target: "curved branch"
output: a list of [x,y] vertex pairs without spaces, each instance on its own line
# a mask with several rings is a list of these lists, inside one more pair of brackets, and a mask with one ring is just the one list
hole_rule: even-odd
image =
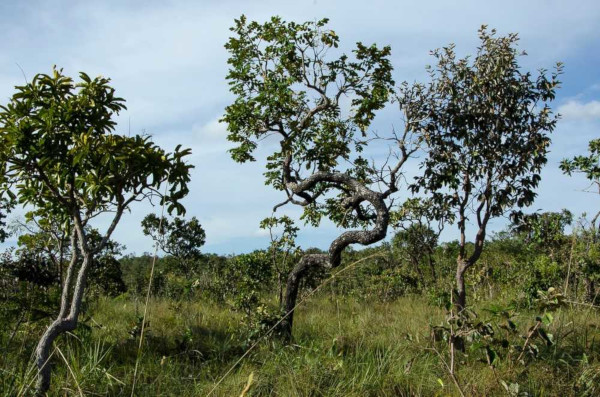
[[347,174],[326,172],[317,172],[299,183],[291,183],[287,185],[290,191],[297,194],[313,187],[318,183],[324,182],[341,184],[347,186],[354,193],[347,203],[351,205],[358,205],[362,202],[369,202],[376,211],[374,226],[368,230],[352,230],[344,232],[332,242],[327,254],[309,254],[304,256],[291,272],[287,282],[285,300],[285,312],[290,314],[281,322],[281,331],[285,339],[289,341],[292,335],[293,313],[296,303],[300,282],[303,277],[311,268],[322,267],[327,269],[334,268],[340,265],[342,252],[350,245],[354,244],[369,245],[381,240],[386,237],[389,220],[389,210],[385,203],[383,194],[371,190]]

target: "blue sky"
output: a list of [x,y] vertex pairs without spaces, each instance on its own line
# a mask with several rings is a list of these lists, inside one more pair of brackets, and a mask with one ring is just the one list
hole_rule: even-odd
[[[185,201],[189,216],[197,216],[207,231],[206,251],[226,254],[244,252],[268,246],[268,236],[258,228],[260,220],[271,214],[272,206],[282,198],[263,183],[263,162],[240,165],[228,158],[225,126],[218,123],[224,108],[232,99],[225,82],[227,53],[223,47],[234,19],[245,13],[249,19],[263,21],[275,14],[296,22],[330,17],[330,27],[340,35],[342,50],[350,51],[356,41],[392,46],[396,82],[424,80],[424,65],[432,62],[429,50],[454,42],[460,55],[473,53],[477,44],[477,30],[482,23],[495,28],[501,33],[518,32],[521,38],[520,47],[530,54],[520,61],[525,69],[551,68],[557,60],[565,63],[563,85],[553,106],[563,117],[554,133],[550,156],[533,210],[559,210],[566,207],[578,215],[598,208],[600,197],[582,191],[587,185],[585,179],[564,177],[558,168],[560,159],[584,152],[590,139],[600,137],[600,4],[596,1],[410,1],[327,1],[323,0],[271,1],[164,1],[102,1],[90,2],[46,1],[0,2],[0,23],[3,39],[0,43],[0,103],[5,103],[12,94],[14,85],[22,84],[25,76],[49,72],[54,64],[72,76],[80,71],[110,77],[118,94],[127,100],[128,111],[119,116],[119,132],[149,133],[166,149],[180,143],[192,148],[194,169],[190,195]],[[149,211],[159,213],[161,209],[140,203],[122,221],[114,236],[132,252],[152,251],[152,242],[141,233],[140,221]],[[301,245],[325,248],[338,231],[326,222],[320,229],[303,228],[298,239]],[[385,111],[372,127],[383,131],[397,124],[394,112]],[[492,223],[493,230],[501,229],[506,222],[500,219]],[[455,238],[455,229],[444,231],[444,239]],[[297,217],[300,210],[288,207],[287,213]]]

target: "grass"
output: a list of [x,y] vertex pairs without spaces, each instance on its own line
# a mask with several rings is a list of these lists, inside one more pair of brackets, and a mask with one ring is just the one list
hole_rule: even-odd
[[[298,310],[295,320],[295,344],[286,347],[274,340],[263,340],[214,391],[213,396],[240,396],[246,387],[248,396],[453,396],[460,395],[440,359],[448,356],[447,345],[431,342],[430,326],[444,323],[445,312],[419,297],[405,297],[391,303],[365,302],[322,295],[312,298]],[[241,315],[209,302],[176,302],[155,298],[151,303],[136,392],[140,396],[207,396],[221,377],[248,348],[247,331]],[[526,392],[533,396],[554,396],[599,395],[596,384],[600,383],[600,319],[598,310],[584,307],[571,307],[556,312],[549,330],[554,336],[555,345],[540,348],[540,357],[523,365],[502,355],[494,369],[487,365],[480,351],[467,351],[468,355],[457,355],[457,376],[464,393],[469,396],[510,395]],[[79,388],[86,395],[118,396],[130,394],[139,339],[132,337],[139,325],[142,306],[138,301],[102,298],[88,308],[91,318],[74,333],[60,339],[57,345],[68,363],[69,368],[58,354],[53,357],[55,371],[51,396],[80,395]],[[42,327],[22,326],[9,351],[0,361],[0,391],[5,395],[16,395],[33,377],[27,373],[31,352]],[[523,335],[533,323],[535,313],[524,311],[515,319]],[[518,337],[513,343],[524,343]]]

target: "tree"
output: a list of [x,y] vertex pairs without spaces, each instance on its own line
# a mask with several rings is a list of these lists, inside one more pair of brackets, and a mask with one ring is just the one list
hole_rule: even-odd
[[165,218],[161,219],[154,214],[148,214],[142,221],[143,231],[144,235],[150,236],[158,245],[162,251],[174,257],[178,260],[180,269],[185,275],[189,275],[192,269],[193,262],[199,259],[201,255],[200,247],[204,245],[206,238],[205,232],[197,218],[195,217],[188,221],[179,217],[174,217],[171,221]]
[[[421,191],[432,194],[432,200],[441,215],[445,212],[451,221],[456,221],[460,235],[456,274],[457,307],[462,310],[466,303],[465,272],[477,262],[483,250],[489,220],[510,213],[515,217],[521,208],[532,204],[536,195],[535,190],[540,180],[540,171],[547,160],[546,156],[550,142],[548,134],[554,130],[558,116],[553,115],[548,103],[555,98],[555,91],[559,84],[558,77],[563,70],[560,62],[549,78],[543,68],[535,78],[528,72],[522,72],[518,64],[519,54],[517,50],[518,35],[512,34],[502,37],[483,26],[479,31],[480,45],[474,58],[457,58],[453,44],[431,52],[438,64],[427,68],[431,80],[425,85],[403,86],[403,90],[418,90],[420,94],[402,102],[421,109],[418,113],[421,117],[410,120],[409,125],[412,131],[422,131],[426,153],[422,163],[423,175],[417,177],[412,186],[414,192]],[[474,224],[476,230],[471,251],[467,249],[467,231],[469,224]]]
[[20,220],[16,220],[13,228],[18,235],[17,244],[19,248],[15,251],[18,256],[34,256],[42,263],[50,263],[54,269],[55,278],[61,289],[63,285],[65,259],[69,254],[69,236],[61,227],[61,225],[48,218],[38,219],[29,213],[29,217],[24,222]]
[[[174,153],[168,153],[156,146],[148,137],[140,136],[129,137],[111,133],[115,127],[113,116],[125,108],[123,99],[116,97],[108,79],[99,77],[93,79],[81,72],[78,84],[55,68],[50,75],[38,74],[26,85],[18,87],[7,105],[0,107],[0,161],[7,167],[2,187],[5,193],[13,189],[20,205],[32,207],[35,217],[52,219],[70,236],[71,256],[65,275],[58,315],[40,339],[35,353],[38,370],[37,394],[43,395],[50,387],[50,350],[54,340],[62,333],[73,330],[77,325],[88,274],[96,256],[106,245],[124,213],[134,202],[158,197],[168,205],[168,211],[185,212],[179,200],[188,192],[189,166],[183,159],[190,151],[177,148]],[[110,214],[112,220],[97,244],[92,244],[86,225],[99,214]],[[167,195],[163,197],[158,190],[162,183],[168,183],[170,187]]]
[[[277,276],[277,293],[279,306],[283,310],[283,285],[293,267],[293,265],[300,253],[300,249],[295,242],[299,228],[295,226],[292,219],[285,215],[281,217],[272,216],[264,219],[260,224],[261,229],[268,229],[271,242],[269,249],[271,257],[272,266]],[[277,235],[277,228],[281,228],[280,233]]]
[[[566,174],[570,176],[574,174],[583,174],[587,179],[591,181],[591,187],[593,186],[599,195],[600,193],[600,139],[594,139],[590,141],[588,146],[589,154],[585,155],[578,155],[571,159],[563,159],[560,165],[560,169]],[[595,229],[599,229],[600,210],[592,218],[590,226]]]
[[324,216],[341,228],[358,228],[344,232],[332,242],[326,254],[305,254],[289,274],[284,300],[285,313],[289,313],[282,323],[282,331],[286,338],[291,338],[293,317],[300,281],[310,269],[340,266],[342,250],[353,244],[370,245],[386,237],[389,218],[388,198],[396,192],[402,167],[415,149],[410,144],[408,130],[399,136],[393,133],[386,137],[396,145],[395,158],[385,166],[370,164],[361,154],[368,144],[379,137],[367,131],[377,111],[388,104],[394,93],[389,47],[366,46],[358,42],[352,56],[342,55],[336,58],[331,55],[339,45],[339,38],[333,31],[326,29],[327,19],[303,23],[286,22],[275,16],[265,23],[249,22],[242,16],[231,30],[234,35],[225,46],[230,54],[228,79],[235,101],[226,108],[224,118],[229,132],[228,139],[238,145],[230,151],[233,159],[239,162],[255,161],[254,152],[264,139],[277,140],[277,147],[267,157],[266,184],[285,194],[286,199],[273,210],[290,203],[304,207],[303,219],[316,227]]
[[560,212],[550,212],[534,213],[521,216],[512,226],[513,233],[520,235],[524,242],[532,247],[535,252],[542,252],[550,256],[551,260],[556,260],[557,253],[564,248],[567,238],[564,233],[565,227],[571,225],[574,217],[570,211],[564,209]]
[[437,277],[433,255],[438,243],[439,236],[442,230],[443,222],[438,222],[438,230],[434,231],[430,224],[436,219],[435,208],[429,199],[417,198],[411,198],[402,203],[396,210],[391,212],[391,223],[395,229],[400,229],[396,234],[392,240],[392,249],[399,252],[404,256],[408,257],[411,264],[423,283],[424,279],[420,266],[426,257],[433,282],[436,281]]
[[[579,233],[580,241],[581,260],[580,260],[586,286],[586,298],[589,302],[593,302],[597,296],[595,282],[600,279],[600,211],[597,211],[589,221],[584,218],[579,221],[580,229]],[[594,139],[589,142],[588,148],[590,152],[586,155],[578,155],[571,159],[565,159],[561,162],[560,167],[563,172],[570,176],[576,173],[585,175],[586,178],[591,181],[591,187],[595,188],[598,194],[600,194],[600,139]]]
[[404,229],[397,232],[392,240],[392,249],[402,254],[401,256],[408,257],[410,264],[418,275],[421,282],[424,282],[424,276],[421,267],[424,260],[426,260],[431,274],[431,278],[435,281],[437,277],[433,260],[433,254],[437,243],[438,235],[430,228],[422,224],[415,223],[409,225]]

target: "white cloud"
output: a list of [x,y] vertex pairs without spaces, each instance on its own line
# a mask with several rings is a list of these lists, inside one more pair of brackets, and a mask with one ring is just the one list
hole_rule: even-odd
[[564,119],[571,120],[591,120],[600,119],[600,101],[594,100],[587,102],[583,102],[575,100],[570,100],[558,108],[558,113],[560,113]]

